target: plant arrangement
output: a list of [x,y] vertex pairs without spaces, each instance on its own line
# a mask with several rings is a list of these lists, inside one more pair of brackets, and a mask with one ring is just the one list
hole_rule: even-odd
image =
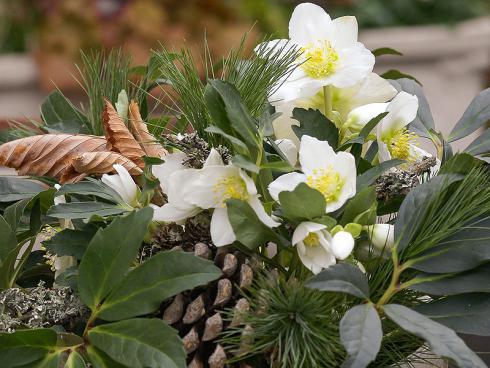
[[[456,333],[488,336],[489,304],[490,175],[486,161],[490,150],[490,131],[485,131],[461,153],[452,153],[451,144],[484,126],[490,118],[490,89],[475,98],[447,138],[437,131],[421,86],[414,78],[393,70],[381,77],[372,72],[376,56],[397,51],[387,48],[370,51],[357,41],[357,25],[355,17],[332,18],[320,7],[308,3],[297,5],[290,20],[289,39],[265,40],[248,57],[241,46],[216,63],[207,48],[204,56],[206,79],[199,78],[199,69],[188,51],[156,50],[146,66],[132,68],[121,53],[85,55],[81,79],[91,104],[78,109],[57,90],[42,105],[41,135],[23,129],[11,132],[12,140],[0,146],[0,163],[19,174],[0,177],[0,356],[4,367],[282,367],[386,367],[432,361],[428,350],[463,368],[486,366]],[[150,115],[151,90],[159,86],[175,102],[164,117]],[[434,146],[434,155],[420,148],[422,141]]]

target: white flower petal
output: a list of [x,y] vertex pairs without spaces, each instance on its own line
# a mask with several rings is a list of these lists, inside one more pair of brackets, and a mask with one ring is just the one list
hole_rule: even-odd
[[325,225],[312,222],[301,222],[296,228],[293,234],[292,240],[292,244],[295,245],[302,241],[311,233],[315,233],[322,230],[326,229]]
[[152,171],[153,175],[159,179],[161,187],[164,193],[167,193],[168,188],[169,184],[169,176],[173,173],[177,171],[185,169],[182,163],[187,157],[185,153],[181,152],[175,152],[177,153],[167,154],[162,158],[165,162],[160,165],[156,165],[152,166]]
[[378,125],[379,134],[382,138],[397,130],[401,129],[413,121],[417,115],[418,107],[418,97],[402,91],[390,102],[387,108],[388,114]]
[[203,166],[204,167],[215,165],[220,166],[224,166],[224,164],[221,156],[218,151],[214,148],[212,148]]
[[186,202],[187,194],[191,190],[190,183],[192,183],[198,178],[199,174],[199,170],[195,169],[181,169],[183,170],[176,171],[170,174],[167,179],[168,183],[167,187],[165,192],[167,195],[168,202],[173,203],[177,203]]
[[155,205],[150,206],[154,209],[153,219],[154,221],[169,222],[174,222],[179,223],[184,221],[188,218],[192,217],[196,215],[203,210],[193,205],[187,205],[183,204],[180,206],[176,204],[172,203],[168,203],[160,207]]
[[257,194],[257,190],[255,184],[255,182],[249,177],[245,171],[240,169],[239,172],[238,170],[240,176],[244,182],[246,186],[247,193],[252,196],[254,196]]
[[281,113],[281,115],[272,122],[276,139],[280,140],[284,139],[288,139],[292,141],[299,148],[299,140],[292,128],[292,125],[299,126],[299,122],[292,118],[292,111],[295,107],[293,103],[284,103],[276,106],[276,112]]
[[340,231],[333,236],[331,246],[332,252],[337,259],[342,260],[346,259],[351,253],[353,249],[355,244],[354,239],[350,233],[344,231]]
[[367,76],[372,72],[375,62],[375,56],[361,43],[357,42],[351,47],[346,49],[338,50],[339,59],[337,68],[333,74],[324,80],[326,85],[327,83],[339,88],[351,87]]
[[295,143],[290,139],[278,139],[274,141],[281,151],[286,157],[290,165],[294,167],[296,164],[298,160],[298,149]]
[[394,226],[390,224],[376,224],[368,227],[368,235],[374,247],[379,250],[387,249],[391,249],[394,245]]
[[274,200],[278,200],[279,193],[286,191],[293,191],[296,187],[299,184],[306,181],[306,175],[294,172],[282,175],[271,183],[268,188],[270,194]]
[[299,154],[299,159],[302,170],[306,175],[311,175],[313,171],[319,168],[325,168],[335,161],[336,155],[334,151],[327,141],[321,141],[316,138],[304,135],[301,139]]
[[104,174],[101,179],[102,182],[110,187],[119,194],[122,199],[126,204],[131,205],[133,202],[135,198],[127,194],[127,191],[125,187],[125,183],[123,182],[119,174],[112,175]]
[[372,103],[366,105],[360,106],[354,109],[348,114],[344,127],[349,128],[353,132],[358,132],[370,121],[377,116],[386,111],[388,104],[386,103]]
[[346,48],[350,47],[356,43],[358,39],[358,26],[357,19],[353,16],[344,16],[335,19],[332,21],[333,27],[333,35],[332,37],[334,42],[333,46],[336,48]]
[[210,226],[211,238],[215,246],[219,247],[231,244],[237,239],[233,231],[228,215],[226,208],[216,208],[213,213]]
[[136,202],[139,188],[138,187],[129,173],[122,165],[117,165],[113,165],[120,178],[121,183],[123,184],[123,188],[125,195],[123,198],[128,204],[132,204]]
[[324,9],[317,5],[309,3],[301,3],[294,10],[289,23],[289,36],[292,41],[300,45],[305,45],[311,42],[315,42],[319,40],[327,40],[331,38],[333,29],[332,22],[330,16],[326,13]]
[[259,196],[252,196],[247,202],[252,208],[258,217],[261,221],[263,223],[270,228],[279,226],[281,224],[280,223],[273,220],[266,212],[261,202],[258,197]]

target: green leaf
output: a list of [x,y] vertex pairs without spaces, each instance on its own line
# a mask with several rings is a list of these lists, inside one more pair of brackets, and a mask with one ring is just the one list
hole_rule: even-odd
[[81,230],[65,229],[57,233],[47,240],[43,241],[43,246],[51,253],[60,256],[72,256],[80,260],[82,257],[89,243],[98,229],[94,226],[86,226]]
[[86,180],[73,184],[66,184],[61,187],[56,194],[57,196],[66,195],[77,194],[90,196],[94,196],[108,200],[114,203],[125,203],[124,201],[117,192],[102,182],[102,181],[91,178],[87,178]]
[[410,79],[416,82],[421,85],[422,85],[416,78],[408,74],[407,74],[395,69],[391,69],[380,75],[382,77],[386,79],[394,80],[403,79]]
[[66,269],[58,276],[56,277],[55,282],[58,286],[63,286],[72,288],[74,290],[78,290],[78,268],[77,266],[73,266]]
[[72,202],[70,203],[62,203],[52,207],[48,210],[47,215],[55,218],[70,219],[87,219],[95,215],[103,217],[120,214],[127,212],[129,210],[117,205],[100,202]]
[[489,245],[490,239],[490,217],[486,217],[472,222],[464,226],[454,234],[440,242],[439,244],[420,255],[421,260],[413,265],[412,268],[425,272],[436,273],[450,273],[467,271],[476,267],[485,262],[490,261],[490,249]]
[[235,146],[240,148],[247,152],[248,152],[248,148],[245,144],[244,142],[230,134],[227,133],[217,126],[210,126],[205,129],[206,132],[211,133],[217,134],[222,136],[228,140]]
[[306,287],[323,291],[338,292],[349,294],[359,298],[365,299],[369,299],[369,287],[366,277],[359,268],[353,265],[345,263],[341,263],[332,266],[314,276],[306,283]]
[[295,221],[311,220],[315,218],[323,216],[325,213],[326,205],[326,201],[323,195],[318,191],[303,183],[298,184],[294,190],[290,192],[286,191],[279,193],[279,200],[281,204],[284,216],[289,219]]
[[388,170],[401,164],[405,161],[397,159],[393,159],[381,163],[378,165],[373,167],[357,177],[356,186],[358,192],[363,188],[370,185],[381,175]]
[[486,124],[490,119],[490,89],[489,87],[474,98],[464,113],[451,132],[448,138],[449,142],[453,142],[467,136]]
[[41,106],[41,114],[44,122],[47,124],[48,130],[66,133],[70,133],[74,134],[79,133],[87,133],[88,120],[82,112],[73,106],[73,105],[60,91],[56,90],[47,97]]
[[169,368],[185,368],[186,364],[185,360],[186,356],[182,343],[176,331],[167,325],[160,319],[132,319],[98,326],[89,330],[88,335],[89,341],[96,347],[104,352],[112,359],[117,362],[133,368],[162,367]]
[[469,144],[467,148],[465,148],[464,152],[465,152],[472,155],[479,155],[483,154],[488,153],[490,152],[490,129],[487,129],[472,142]]
[[477,293],[473,294],[464,294],[446,297],[429,303],[419,305],[414,308],[416,311],[450,328],[459,333],[469,334],[483,336],[490,336],[490,294],[482,293]]
[[378,48],[372,51],[372,54],[376,57],[378,57],[384,55],[392,55],[403,56],[403,54],[399,51],[395,49],[387,47],[381,47],[383,48]]
[[79,271],[78,289],[81,299],[93,312],[124,275],[136,256],[153,215],[153,210],[148,207],[123,217],[118,217],[108,226],[104,229],[100,229],[92,239],[87,248],[84,256],[80,264]]
[[318,110],[310,109],[294,108],[293,113],[293,118],[299,122],[300,126],[293,125],[292,128],[294,132],[299,139],[304,135],[310,136],[318,139],[322,141],[327,141],[331,147],[335,150],[337,149],[339,141],[339,132],[336,126],[325,116]]
[[0,176],[0,203],[5,202],[11,202],[33,197],[39,193],[46,190],[47,186],[37,181],[31,180],[24,178],[4,176]]
[[4,217],[7,222],[11,227],[12,231],[16,232],[17,228],[25,210],[31,200],[30,198],[27,198],[16,202],[5,209],[4,213]]
[[451,275],[444,275],[428,273],[421,273],[414,279],[434,279],[431,281],[421,282],[410,287],[411,289],[433,295],[452,295],[476,292],[486,292],[490,293],[490,283],[487,281],[490,280],[490,264],[486,264],[472,270],[462,273]]
[[181,292],[206,284],[220,277],[222,273],[212,262],[184,252],[170,251],[160,253],[132,270],[118,283],[107,297],[99,310],[98,317],[110,321],[120,320],[151,313],[159,307],[162,301]]
[[248,203],[235,199],[231,199],[226,202],[227,206],[228,216],[237,240],[248,248],[253,249],[270,241],[276,241],[282,244],[282,241],[276,233],[262,222]]
[[94,368],[127,368],[127,366],[116,362],[109,357],[103,352],[91,345],[86,346],[86,351],[90,362]]
[[4,217],[0,215],[0,232],[1,236],[0,237],[0,265],[3,266],[5,261],[12,250],[16,248],[17,244],[16,235]]
[[346,361],[342,365],[343,368],[364,368],[368,366],[370,362],[374,361],[380,349],[383,335],[381,321],[375,308],[370,304],[364,304],[355,306],[347,311],[340,322],[340,339],[348,354]]
[[371,186],[365,187],[352,198],[348,201],[341,219],[340,224],[344,226],[349,223],[355,223],[363,225],[373,224],[376,220],[376,214],[377,202],[376,191],[374,187]]
[[404,200],[400,207],[394,229],[395,235],[395,241],[399,252],[406,248],[409,243],[417,232],[422,222],[426,220],[425,216],[429,208],[431,201],[431,197],[446,190],[451,184],[464,178],[457,174],[446,174],[444,175],[439,175],[411,190]]
[[260,169],[260,168],[250,161],[245,157],[241,155],[236,155],[232,157],[232,161],[233,165],[254,173],[259,173]]
[[24,365],[35,362],[43,358],[55,347],[57,339],[56,332],[51,329],[35,329],[31,330],[19,330],[14,333],[0,333],[0,356],[2,360],[2,365],[8,367],[12,367]]
[[383,307],[386,315],[403,329],[427,341],[433,353],[451,359],[461,368],[485,368],[486,364],[482,362],[480,358],[466,346],[463,340],[457,336],[454,331],[402,305],[390,304]]
[[481,166],[484,162],[474,157],[467,153],[458,153],[444,162],[444,163],[439,171],[439,175],[442,174],[459,174],[466,175],[472,170],[477,167]]
[[83,358],[78,352],[74,351],[72,351],[69,356],[65,364],[64,368],[86,368],[87,366]]
[[127,122],[128,118],[129,99],[128,98],[127,92],[123,89],[119,92],[117,102],[114,104],[118,114],[123,120],[123,121]]

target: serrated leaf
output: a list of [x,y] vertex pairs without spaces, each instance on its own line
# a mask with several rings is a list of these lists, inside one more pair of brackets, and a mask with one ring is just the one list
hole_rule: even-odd
[[92,239],[87,248],[80,264],[79,271],[78,288],[81,299],[93,312],[111,291],[127,271],[130,265],[136,256],[153,215],[153,210],[148,207],[123,217],[118,217],[108,226],[104,229],[100,229]]
[[3,176],[4,177],[0,177],[0,203],[5,202],[12,202],[34,197],[34,196],[47,189],[46,185],[40,182],[24,178]]
[[402,305],[390,304],[383,307],[385,314],[394,322],[406,331],[415,335],[427,341],[433,353],[451,359],[461,368],[485,368],[486,364],[473,352],[468,348],[462,339],[458,337],[454,331]]
[[317,217],[322,217],[325,213],[326,201],[323,195],[318,191],[310,187],[304,183],[300,183],[292,192],[284,191],[278,194],[284,216],[294,221],[311,220]]
[[82,257],[89,243],[95,234],[97,228],[93,226],[86,226],[83,230],[73,229],[65,229],[57,233],[53,236],[43,242],[43,246],[51,253],[60,256],[72,256],[80,260]]
[[212,262],[184,252],[171,251],[159,253],[129,272],[114,288],[104,301],[97,315],[104,320],[113,321],[125,319],[150,313],[156,310],[160,305],[162,301],[181,292],[206,284],[220,277],[222,273]]
[[335,150],[337,149],[339,141],[339,131],[335,125],[325,116],[318,110],[310,109],[294,108],[292,116],[295,120],[299,121],[300,125],[299,126],[293,125],[292,128],[294,132],[299,139],[304,135],[313,137],[323,141],[327,141],[331,147]]
[[490,294],[482,293],[477,293],[473,294],[465,294],[450,296],[424,304],[420,304],[414,308],[416,311],[450,328],[459,333],[469,334],[483,336],[490,336]]
[[2,360],[2,364],[8,367],[12,367],[24,365],[35,362],[43,358],[55,347],[57,339],[56,332],[51,329],[36,329],[32,330],[19,330],[14,333],[0,333],[0,356]]
[[460,119],[455,125],[448,138],[449,142],[453,142],[467,136],[486,124],[490,119],[490,89],[489,87],[474,98]]
[[128,209],[118,205],[101,202],[73,202],[69,203],[62,203],[54,206],[49,209],[47,215],[51,217],[71,220],[74,219],[87,219],[93,216],[99,216],[103,217],[107,216],[116,215],[128,212]]
[[385,161],[369,169],[362,174],[357,177],[356,185],[357,191],[358,191],[365,187],[370,185],[381,175],[388,170],[401,164],[405,161],[397,159],[393,159],[391,160]]
[[347,311],[340,322],[340,339],[348,354],[347,358],[342,365],[343,368],[364,368],[368,366],[370,362],[374,361],[380,349],[383,335],[381,321],[375,308],[370,304],[365,304],[356,306]]
[[132,319],[98,326],[89,330],[88,335],[89,341],[96,347],[104,352],[112,359],[117,362],[133,368],[162,367],[169,368],[185,368],[186,364],[185,359],[186,355],[184,351],[183,345],[176,331],[167,325],[160,319],[148,319]]
[[331,266],[330,267],[309,279],[306,284],[307,288],[322,290],[320,291],[339,292],[349,294],[359,298],[365,299],[369,298],[369,287],[366,277],[359,268],[353,265],[345,263],[342,263]]

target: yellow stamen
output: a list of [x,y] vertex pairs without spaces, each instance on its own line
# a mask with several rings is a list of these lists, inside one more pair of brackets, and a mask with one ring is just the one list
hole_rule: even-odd
[[309,233],[305,239],[303,241],[304,245],[308,247],[312,247],[320,245],[319,244],[319,238],[317,234],[312,232],[313,233]]
[[301,58],[305,61],[301,65],[301,66],[307,75],[311,78],[320,79],[327,77],[335,71],[337,62],[340,59],[338,54],[329,41],[323,40],[316,43],[311,43],[301,49],[303,53]]
[[329,167],[320,169],[314,169],[312,175],[307,176],[307,184],[311,187],[317,190],[323,194],[327,203],[333,201],[337,200],[341,192],[344,182],[339,173],[334,171],[330,165]]
[[249,196],[244,180],[238,175],[228,176],[224,177],[217,181],[215,185],[213,190],[216,195],[215,200],[223,206],[225,205],[224,202],[229,199],[248,200]]
[[410,146],[415,143],[417,136],[414,132],[409,132],[407,128],[404,128],[397,131],[389,138],[383,141],[387,146],[388,150],[393,158],[396,158],[406,160],[411,160],[410,153]]

